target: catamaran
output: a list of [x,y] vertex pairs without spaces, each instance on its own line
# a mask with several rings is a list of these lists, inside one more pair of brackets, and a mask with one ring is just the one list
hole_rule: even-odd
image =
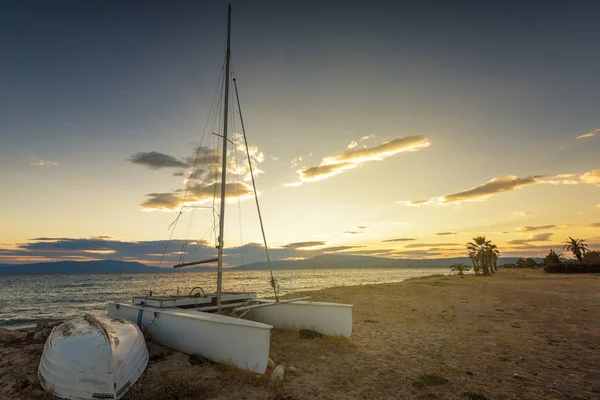
[[225,72],[223,76],[222,134],[215,134],[222,141],[218,236],[216,240],[217,256],[203,261],[180,262],[173,268],[179,268],[208,263],[217,263],[216,293],[206,293],[198,288],[192,289],[187,296],[180,295],[158,296],[151,293],[134,297],[131,304],[109,302],[107,313],[134,322],[154,341],[171,348],[189,354],[196,354],[218,363],[230,364],[239,368],[263,374],[268,366],[271,329],[303,329],[315,331],[324,335],[350,336],[352,332],[352,305],[311,301],[309,297],[281,300],[279,296],[276,281],[273,274],[258,198],[239,97],[236,80],[233,81],[253,192],[258,213],[274,299],[259,299],[255,292],[228,292],[222,290],[225,213],[226,209],[228,137],[230,83],[232,79],[230,71],[231,5],[228,9],[225,63]]

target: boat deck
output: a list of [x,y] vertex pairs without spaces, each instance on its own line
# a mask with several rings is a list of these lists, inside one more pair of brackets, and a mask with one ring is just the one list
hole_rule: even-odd
[[[194,308],[206,306],[215,306],[217,303],[217,293],[209,293],[196,296],[134,296],[132,303],[136,305],[148,306],[160,308]],[[256,298],[256,292],[223,292],[221,295],[221,300],[222,304],[226,304],[234,302],[241,302]]]

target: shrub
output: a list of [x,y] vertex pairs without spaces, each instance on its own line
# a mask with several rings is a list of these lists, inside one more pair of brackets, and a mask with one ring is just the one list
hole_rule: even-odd
[[558,264],[550,264],[544,267],[544,271],[548,273],[600,273],[600,262],[592,262],[590,263],[582,262],[569,261]]

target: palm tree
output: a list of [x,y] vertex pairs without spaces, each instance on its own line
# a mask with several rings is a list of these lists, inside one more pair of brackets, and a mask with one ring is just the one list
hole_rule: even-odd
[[483,276],[489,276],[490,274],[488,263],[488,258],[486,253],[489,246],[491,242],[486,240],[484,236],[478,236],[480,237],[473,238],[473,242],[467,243],[467,250],[469,250],[469,255],[473,254],[478,261],[479,266],[483,271]]
[[491,253],[491,259],[493,270],[497,272],[498,270],[497,266],[497,262],[499,259],[500,253],[496,244],[490,244],[489,246]]
[[473,267],[473,270],[476,276],[479,276],[480,274],[480,269],[475,260],[477,259],[477,255],[475,251],[469,251],[468,257],[471,259]]
[[460,263],[456,263],[451,265],[450,266],[450,270],[458,272],[458,275],[464,276],[463,271],[469,271],[470,269],[470,267],[468,265]]
[[581,262],[583,261],[582,254],[586,252],[588,245],[583,242],[586,240],[580,239],[574,239],[569,236],[569,240],[566,240],[564,243],[563,249],[567,251],[571,251],[577,259]]

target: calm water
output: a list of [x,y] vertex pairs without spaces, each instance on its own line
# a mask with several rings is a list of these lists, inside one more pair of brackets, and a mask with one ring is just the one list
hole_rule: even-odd
[[[14,329],[34,325],[36,320],[43,318],[51,320],[69,318],[91,310],[105,310],[107,301],[131,302],[132,296],[143,294],[150,289],[157,295],[177,294],[178,287],[181,294],[187,294],[193,286],[201,286],[206,292],[215,291],[216,273],[210,272],[171,272],[165,273],[82,274],[60,275],[24,275],[0,276],[0,327]],[[310,291],[334,286],[397,282],[413,277],[448,272],[447,268],[421,268],[417,269],[370,269],[298,270],[276,271],[275,275],[279,282],[281,294],[300,291]],[[259,295],[268,296],[272,295],[269,284],[268,271],[237,271],[224,273],[223,290],[238,291],[256,291]]]

